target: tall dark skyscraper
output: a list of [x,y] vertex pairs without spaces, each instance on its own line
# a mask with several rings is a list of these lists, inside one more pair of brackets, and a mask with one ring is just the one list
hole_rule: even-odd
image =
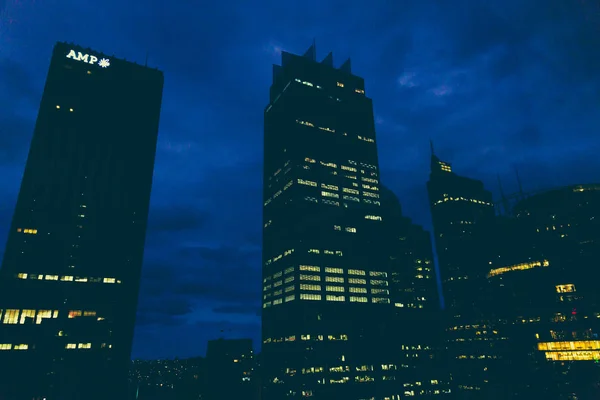
[[480,398],[482,389],[491,381],[492,365],[498,358],[491,349],[499,338],[498,331],[492,328],[482,315],[479,302],[485,288],[492,243],[492,228],[494,223],[495,211],[491,193],[485,189],[482,182],[455,174],[450,164],[441,160],[434,153],[432,147],[430,179],[427,184],[434,230],[435,241],[447,317],[446,327],[449,355],[455,384],[462,398]]
[[275,66],[269,104],[265,110],[263,274],[263,364],[264,398],[269,399],[312,397],[316,399],[362,399],[390,397],[397,394],[393,378],[399,366],[382,339],[391,308],[386,253],[381,237],[382,227],[378,161],[372,102],[365,94],[364,80],[351,73],[349,59],[339,68],[334,68],[331,53],[319,64],[313,45],[303,57],[283,52],[281,66]]
[[127,372],[132,344],[156,147],[163,86],[162,72],[66,43],[58,43],[54,49],[27,162],[0,272],[0,365],[4,366],[0,379],[0,397],[8,399],[121,399],[125,395]]

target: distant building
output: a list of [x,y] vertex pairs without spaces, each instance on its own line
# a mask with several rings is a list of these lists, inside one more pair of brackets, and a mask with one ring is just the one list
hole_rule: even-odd
[[282,64],[274,66],[269,105],[265,108],[263,243],[263,350],[262,369],[264,386],[263,399],[300,398],[357,400],[398,396],[397,382],[388,378],[399,362],[391,353],[385,338],[392,313],[388,268],[389,257],[384,243],[380,195],[379,169],[372,101],[366,96],[364,80],[351,72],[350,59],[336,69],[331,54],[318,63],[314,45],[302,56],[282,52]]
[[128,400],[195,400],[204,399],[206,395],[207,376],[206,371],[206,359],[201,357],[195,357],[186,359],[156,360],[132,360],[129,376],[130,386]]
[[[530,258],[524,252],[521,260],[492,260],[488,274],[489,288],[493,313],[505,325],[500,329],[510,338],[511,362],[506,374],[513,390],[522,397],[541,396],[550,399],[592,399],[600,396],[600,299],[597,282],[600,278],[600,272],[596,266],[600,257],[600,185],[574,185],[529,196],[514,207],[514,235],[530,246]],[[512,243],[507,237],[506,244]]]
[[494,238],[495,210],[491,194],[480,181],[457,175],[452,169],[451,164],[441,160],[434,154],[432,146],[430,179],[427,184],[433,224],[435,241],[446,311],[446,336],[453,379],[459,398],[477,399],[482,396],[481,392],[495,379],[494,375],[499,358],[496,349],[502,339],[481,308],[486,286],[486,274],[489,269],[489,261],[494,249]]
[[381,193],[383,222],[386,232],[382,240],[386,240],[389,255],[390,291],[391,300],[395,311],[390,323],[388,337],[390,354],[394,354],[398,362],[397,369],[391,372],[389,378],[393,378],[397,383],[398,392],[401,397],[421,399],[428,398],[446,398],[452,394],[446,348],[442,335],[444,326],[440,307],[430,234],[420,226],[413,224],[409,218],[403,216],[399,199],[388,189],[381,185]]
[[251,339],[219,339],[208,342],[206,361],[206,400],[253,399],[258,399],[258,383],[255,376],[256,363],[254,357]]
[[0,350],[0,397],[8,399],[118,399],[124,397],[132,343],[152,181],[163,85],[163,72],[127,62],[89,49],[59,42],[54,48],[29,154],[0,272]]

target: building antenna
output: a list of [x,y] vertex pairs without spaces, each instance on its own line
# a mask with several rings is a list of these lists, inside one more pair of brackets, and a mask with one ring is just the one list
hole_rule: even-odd
[[521,181],[518,170],[515,166],[515,172],[517,180],[519,192],[520,199],[522,199],[524,198],[524,194]]
[[502,202],[502,206],[504,210],[505,215],[509,215],[509,203],[507,198],[504,193],[500,177],[499,173],[497,176],[499,187]]
[[145,67],[148,67],[148,57],[149,53],[147,50],[145,60]]

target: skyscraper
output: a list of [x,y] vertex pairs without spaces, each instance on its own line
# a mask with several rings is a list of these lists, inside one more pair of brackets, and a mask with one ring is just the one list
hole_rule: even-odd
[[390,397],[396,394],[392,376],[398,366],[382,340],[391,309],[386,252],[381,240],[382,220],[379,193],[379,172],[372,102],[365,94],[364,80],[351,72],[349,59],[339,68],[334,68],[331,53],[319,64],[313,44],[303,57],[283,52],[281,66],[275,65],[269,103],[265,110],[263,272],[263,380],[266,386],[263,395],[266,399],[312,397],[316,399],[361,399]]
[[0,364],[4,366],[0,379],[0,393],[7,399],[34,398],[59,399],[121,399],[125,394],[143,255],[163,86],[163,74],[159,71],[66,43],[57,43],[54,48],[29,154],[0,272],[0,354]]
[[486,283],[486,277],[491,249],[491,235],[495,214],[491,193],[485,189],[482,182],[455,174],[450,164],[441,160],[434,154],[432,146],[430,179],[427,184],[444,300],[446,305],[448,319],[446,328],[448,345],[454,380],[460,394],[470,398],[469,393],[473,393],[473,398],[479,398],[481,389],[490,381],[491,365],[497,359],[490,350],[490,344],[496,340],[497,331],[489,327],[489,323],[483,319],[478,303]]

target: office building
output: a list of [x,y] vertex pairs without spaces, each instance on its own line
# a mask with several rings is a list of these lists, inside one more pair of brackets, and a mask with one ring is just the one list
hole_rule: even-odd
[[486,277],[490,255],[493,250],[493,228],[495,220],[495,211],[491,193],[485,189],[482,182],[458,175],[453,171],[450,163],[440,160],[434,152],[432,146],[430,179],[427,183],[434,233],[435,243],[446,310],[446,336],[453,379],[459,398],[479,398],[481,392],[493,379],[492,372],[496,369],[492,367],[498,358],[493,343],[498,339],[496,330],[482,312],[480,300],[485,293]]
[[269,105],[265,108],[264,169],[263,293],[263,398],[270,399],[311,397],[317,399],[346,399],[397,398],[396,382],[390,378],[398,368],[398,362],[390,353],[385,338],[393,309],[390,302],[389,281],[385,243],[381,239],[383,230],[382,225],[378,161],[372,102],[365,94],[364,80],[352,73],[349,60],[335,69],[331,53],[321,62],[317,62],[314,44],[303,56],[282,52],[282,65],[274,66]]
[[213,400],[246,399],[250,400],[254,399],[258,400],[258,383],[255,376],[256,362],[253,352],[251,339],[219,339],[208,342],[206,361],[206,390],[206,399]]
[[153,173],[164,75],[158,71],[68,43],[58,43],[54,48],[27,161],[0,271],[0,364],[6,367],[0,377],[0,397],[8,399],[119,399],[125,396],[132,343]]

